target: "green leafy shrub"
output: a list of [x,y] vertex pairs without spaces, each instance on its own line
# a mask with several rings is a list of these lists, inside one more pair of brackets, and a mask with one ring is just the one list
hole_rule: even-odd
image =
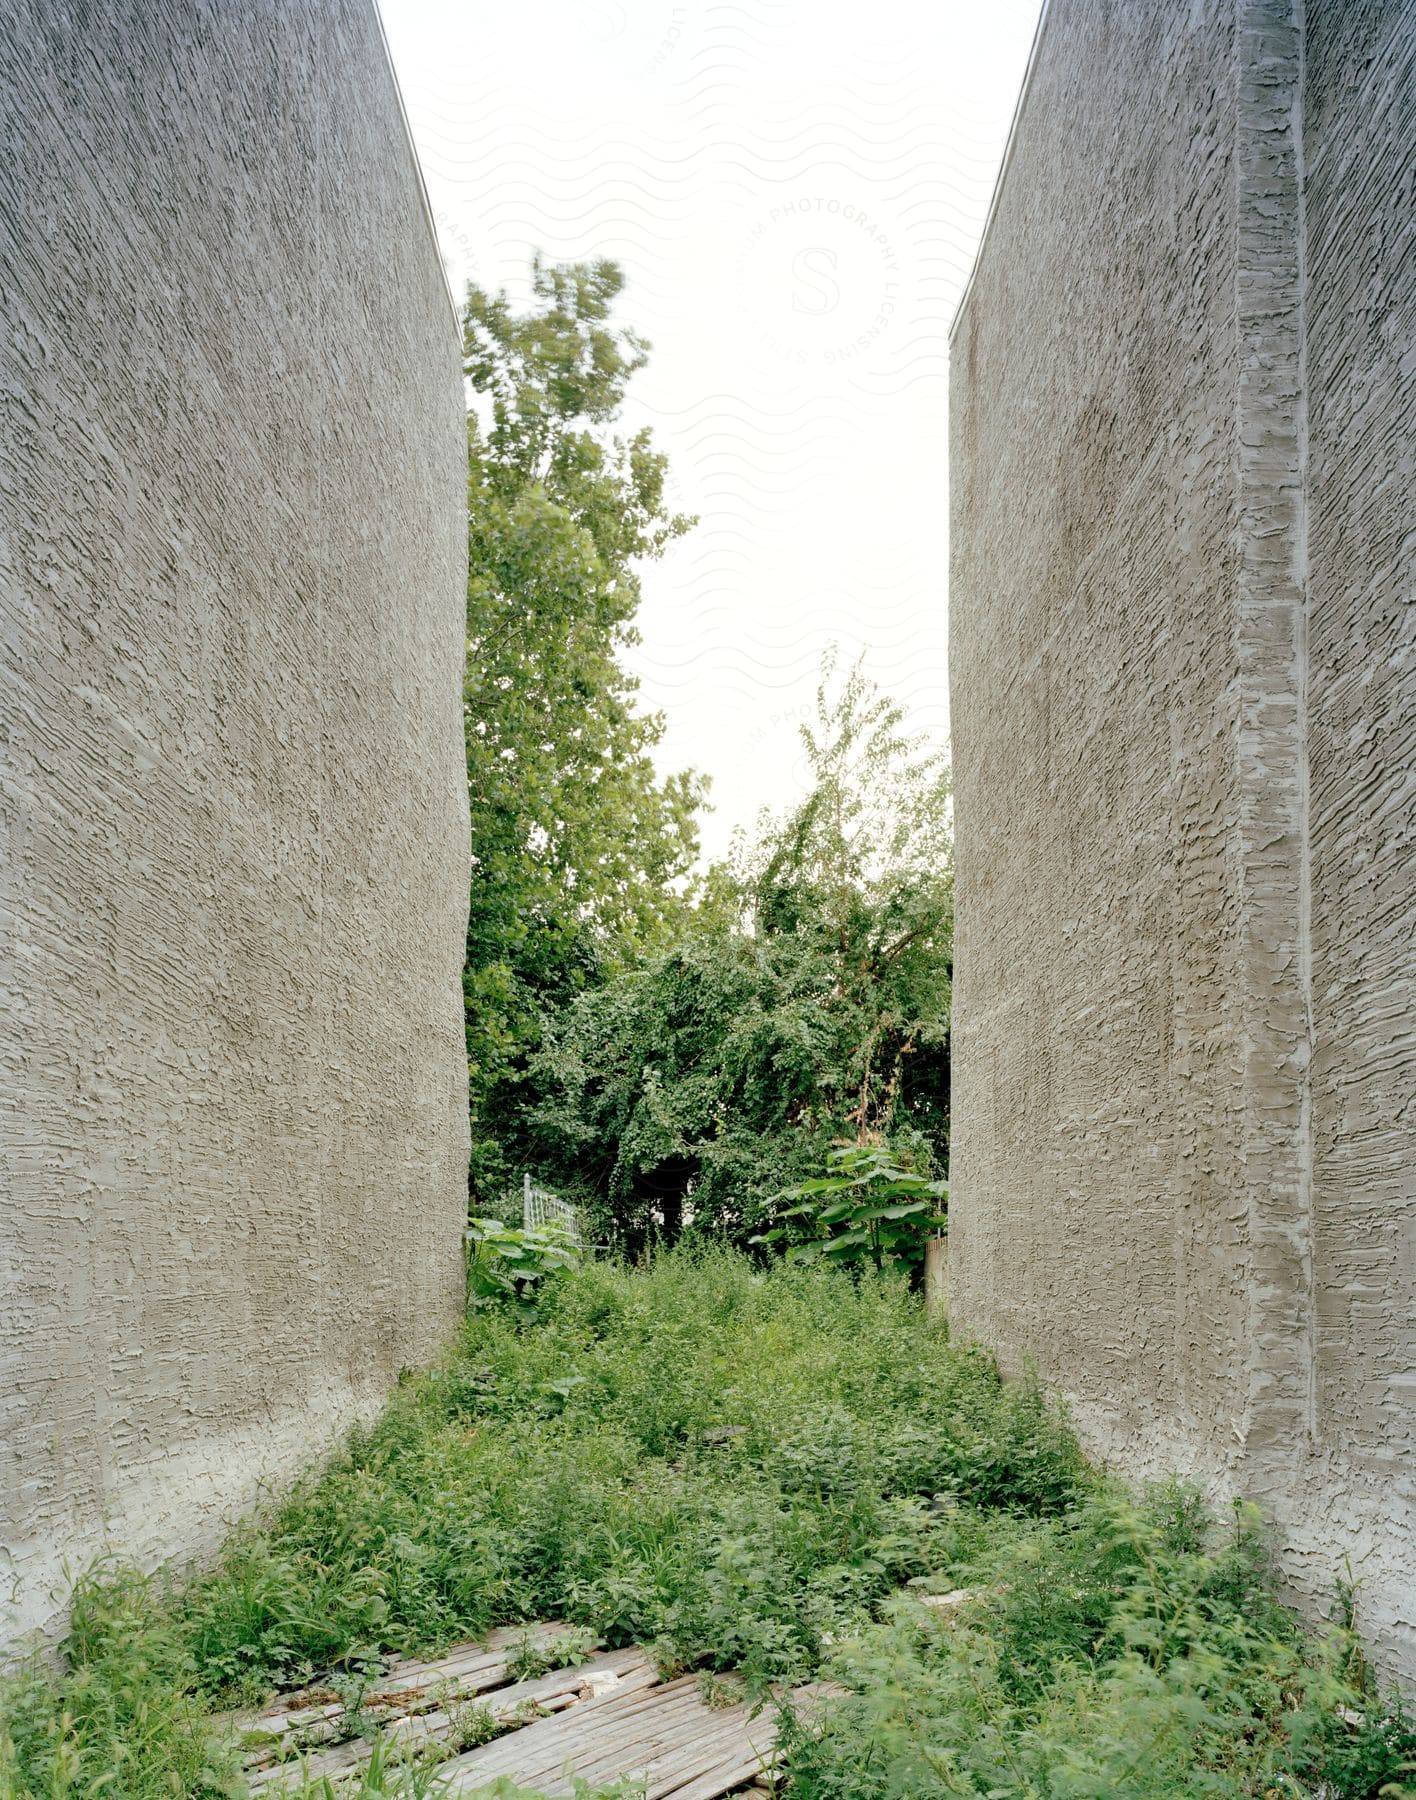
[[1355,1800],[1409,1800],[1416,1795],[1416,1723],[1400,1693],[1384,1694],[1369,1688],[1357,1706],[1341,1701],[1321,1714],[1301,1764],[1301,1773],[1321,1789]]
[[928,1239],[947,1229],[947,1185],[901,1168],[889,1148],[876,1142],[835,1145],[829,1153],[830,1175],[811,1178],[784,1192],[778,1199],[796,1202],[778,1211],[781,1223],[749,1240],[764,1245],[784,1244],[789,1259],[805,1263],[823,1259],[839,1267],[870,1265],[880,1272],[890,1263],[921,1273]]
[[469,1296],[474,1307],[504,1300],[534,1310],[534,1295],[547,1278],[575,1269],[581,1257],[577,1240],[569,1228],[556,1222],[514,1229],[493,1218],[474,1218],[467,1228]]

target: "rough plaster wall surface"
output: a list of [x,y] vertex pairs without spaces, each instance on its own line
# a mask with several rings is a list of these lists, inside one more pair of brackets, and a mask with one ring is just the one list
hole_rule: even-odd
[[115,0],[83,12],[22,0],[0,39],[0,281],[7,321],[0,356],[0,902],[5,930],[1,984],[0,1637],[53,1622],[65,1575],[108,1544],[148,1562],[202,1552],[266,1481],[279,1482],[384,1396],[401,1367],[432,1355],[459,1312],[467,1134],[460,998],[467,848],[460,709],[465,541],[465,433],[457,335],[377,17],[367,0]]
[[[1235,1125],[1239,1053],[1226,993],[1241,950],[1226,906],[1236,785],[1232,736],[1236,708],[1226,601],[1235,579],[1237,508],[1229,431],[1238,349],[1228,245],[1234,230],[1234,121],[1214,100],[1235,51],[1230,9],[1218,0],[1193,20],[1136,7],[1116,8],[1101,39],[1073,7],[1051,12],[1046,31],[1062,43],[1037,69],[999,212],[954,341],[951,649],[958,859],[950,1281],[954,1311],[1004,1347],[1030,1349],[1045,1320],[1049,1372],[1070,1377],[1079,1414],[1106,1448],[1148,1440],[1161,1464],[1191,1441],[1211,1446],[1216,1473],[1229,1464],[1228,1422],[1243,1404],[1231,1353],[1243,1334],[1242,1198]],[[1116,129],[1131,107],[1158,127],[1146,146]]]
[[1303,104],[1305,173],[1309,623],[1307,644],[1313,1036],[1312,1090],[1313,1456],[1319,1471],[1303,1533],[1315,1562],[1338,1533],[1348,1533],[1376,1564],[1394,1562],[1399,1578],[1373,1577],[1368,1606],[1390,1605],[1413,1669],[1416,1631],[1416,1153],[1416,569],[1416,14],[1409,5],[1307,0]]
[[1412,58],[1416,19],[1409,8],[1259,0],[1051,1],[991,225],[953,338],[951,664],[958,858],[950,1278],[953,1317],[1016,1365],[1029,1355],[1065,1390],[1092,1445],[1136,1476],[1176,1466],[1259,1499],[1279,1524],[1295,1593],[1324,1595],[1347,1554],[1365,1581],[1363,1622],[1391,1666],[1416,1672],[1411,1436],[1413,1340],[1413,799],[1416,735],[1411,596],[1413,351]]

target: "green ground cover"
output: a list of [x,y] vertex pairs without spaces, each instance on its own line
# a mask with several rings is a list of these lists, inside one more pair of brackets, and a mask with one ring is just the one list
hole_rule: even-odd
[[[499,1624],[556,1617],[581,1623],[608,1645],[650,1643],[666,1667],[738,1668],[768,1705],[770,1682],[827,1672],[850,1688],[817,1735],[790,1731],[792,1800],[932,1800],[932,1796],[1329,1796],[1357,1800],[1397,1791],[1416,1738],[1400,1711],[1371,1693],[1350,1632],[1305,1636],[1274,1600],[1263,1538],[1247,1513],[1217,1521],[1178,1483],[1130,1497],[1087,1465],[1060,1414],[1027,1382],[1000,1384],[990,1359],[929,1327],[904,1281],[711,1253],[665,1255],[646,1270],[597,1264],[547,1283],[534,1318],[508,1304],[475,1310],[446,1363],[407,1380],[381,1419],[283,1504],[235,1534],[214,1570],[187,1585],[108,1569],[81,1584],[62,1664],[12,1678],[0,1699],[0,1797],[239,1796],[241,1782],[212,1725],[213,1713],[312,1678],[353,1680],[381,1654],[431,1651]],[[374,1765],[362,1793],[436,1794],[437,1772]],[[931,1608],[917,1596],[962,1591],[968,1598]]]

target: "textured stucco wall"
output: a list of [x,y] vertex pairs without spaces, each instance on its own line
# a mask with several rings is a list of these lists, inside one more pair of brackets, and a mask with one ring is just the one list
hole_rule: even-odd
[[1416,994],[1416,640],[1411,576],[1416,225],[1409,146],[1416,128],[1416,16],[1409,7],[1284,0],[1051,0],[990,227],[953,337],[951,643],[957,858],[951,1298],[954,1321],[1062,1386],[1092,1444],[1135,1475],[1176,1466],[1258,1498],[1278,1523],[1294,1592],[1324,1597],[1347,1555],[1364,1582],[1361,1619],[1391,1666],[1416,1673],[1416,1512],[1412,1487],[1416,1344]]
[[459,1311],[467,1133],[459,986],[468,858],[460,719],[465,533],[465,428],[455,325],[379,25],[369,0],[113,0],[83,9],[23,0],[0,36],[0,285],[7,318],[0,363],[0,904],[5,933],[0,978],[0,1637],[52,1622],[64,1571],[109,1543],[148,1561],[201,1551],[266,1478],[279,1481],[383,1397],[401,1367],[431,1354]]

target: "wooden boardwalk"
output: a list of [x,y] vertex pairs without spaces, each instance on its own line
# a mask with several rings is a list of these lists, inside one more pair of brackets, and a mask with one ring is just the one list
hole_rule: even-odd
[[[643,1786],[648,1800],[716,1800],[754,1786],[769,1787],[776,1740],[776,1708],[771,1704],[755,1714],[743,1704],[708,1704],[699,1676],[687,1675],[665,1683],[646,1652],[631,1648],[573,1659],[574,1632],[562,1625],[539,1625],[494,1632],[485,1642],[464,1644],[433,1661],[400,1660],[368,1687],[352,1714],[332,1690],[309,1690],[230,1721],[242,1749],[251,1790],[272,1800],[307,1777],[354,1776],[372,1755],[368,1737],[376,1726],[385,1744],[410,1753],[442,1745],[453,1748],[497,1725],[503,1733],[438,1765],[447,1795],[471,1795],[501,1776],[550,1796],[571,1796],[573,1775],[596,1785],[627,1777]],[[514,1681],[511,1670],[526,1663],[528,1650],[544,1663],[565,1649],[567,1665]],[[814,1686],[792,1690],[792,1704],[808,1710],[824,1690]]]

